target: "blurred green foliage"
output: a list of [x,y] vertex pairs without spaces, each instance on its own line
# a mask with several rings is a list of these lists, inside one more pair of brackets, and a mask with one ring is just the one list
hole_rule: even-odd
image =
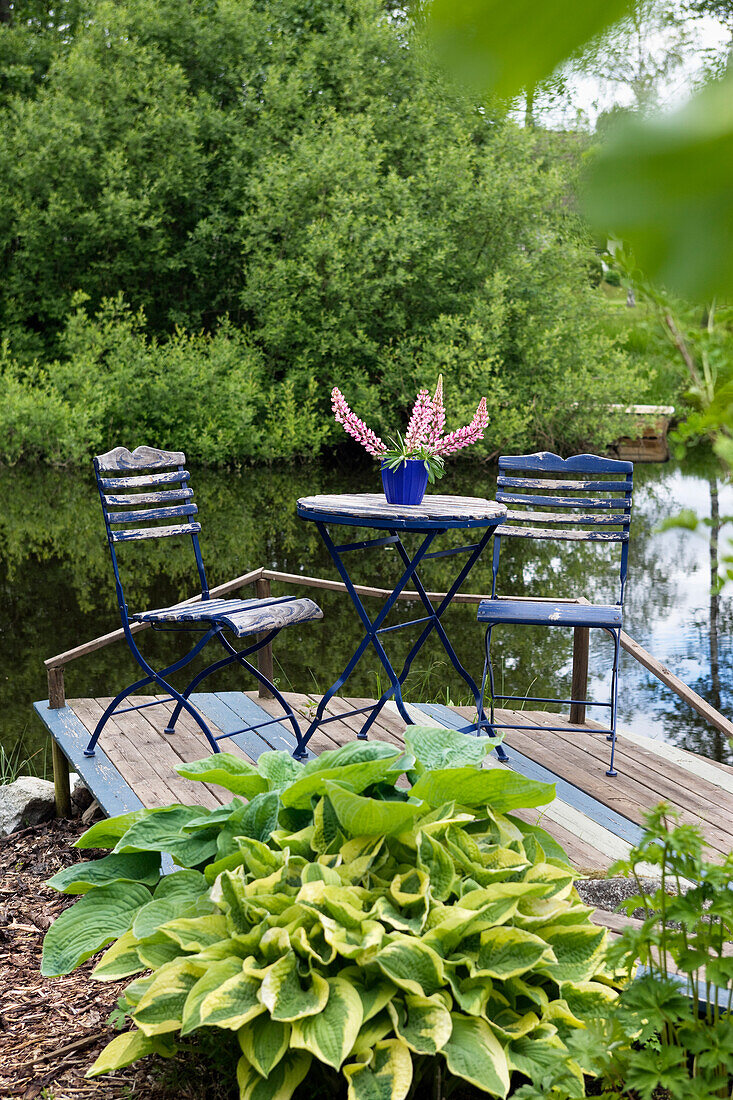
[[630,400],[639,379],[602,328],[604,302],[589,283],[589,241],[569,199],[578,158],[553,155],[545,142],[507,122],[500,109],[477,110],[444,82],[406,22],[375,0],[160,0],[81,0],[53,7],[34,0],[15,0],[10,23],[0,24],[0,327],[4,340],[0,381],[0,461],[66,462],[142,435],[216,463],[308,455],[340,441],[328,410],[328,390],[337,382],[356,410],[382,433],[395,434],[415,390],[445,374],[450,425],[466,420],[484,393],[490,400],[489,450],[536,447],[572,450],[603,446],[618,430],[604,406]]

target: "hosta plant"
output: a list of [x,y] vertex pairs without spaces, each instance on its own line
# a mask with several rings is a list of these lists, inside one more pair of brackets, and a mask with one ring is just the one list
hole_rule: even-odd
[[[440,1063],[444,1077],[464,1080],[493,1097],[503,1097],[564,1055],[567,1094],[583,1097],[583,1074],[567,1052],[566,1040],[617,996],[603,961],[605,933],[590,923],[562,849],[543,830],[512,815],[513,810],[544,805],[555,789],[499,767],[481,767],[492,743],[451,731],[412,727],[406,735],[407,752],[380,742],[355,742],[301,765],[282,752],[265,752],[256,767],[225,753],[178,768],[182,775],[226,787],[236,797],[213,812],[181,805],[129,814],[94,825],[77,843],[82,847],[111,849],[102,859],[69,867],[51,879],[52,886],[83,896],[58,918],[45,937],[43,973],[64,974],[111,942],[92,974],[100,982],[136,976],[120,1001],[132,1027],[112,1040],[89,1071],[92,1076],[117,1069],[150,1052],[169,1053],[201,1028],[236,1033],[240,1054],[236,1070],[242,1100],[288,1100],[316,1062],[343,1076],[350,1100],[404,1100]],[[161,878],[157,871],[161,852],[169,854],[179,869]]]

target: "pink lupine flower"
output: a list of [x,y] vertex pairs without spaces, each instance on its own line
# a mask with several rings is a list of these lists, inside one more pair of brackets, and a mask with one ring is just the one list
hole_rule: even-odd
[[332,407],[336,421],[342,424],[347,433],[365,448],[369,454],[376,458],[380,458],[387,449],[382,440],[361,420],[354,414],[338,388],[334,387],[332,391]]
[[436,446],[441,438],[445,425],[445,412],[443,396],[443,380],[442,373],[439,377],[435,393],[432,400],[432,413],[430,429],[426,441],[429,446]]
[[435,454],[446,455],[452,453],[482,439],[484,430],[488,423],[488,415],[486,405],[486,399],[482,398],[470,424],[448,434],[438,441],[435,448]]
[[421,389],[418,393],[412,412],[405,437],[405,445],[415,447],[426,443],[433,415],[433,411],[428,389]]

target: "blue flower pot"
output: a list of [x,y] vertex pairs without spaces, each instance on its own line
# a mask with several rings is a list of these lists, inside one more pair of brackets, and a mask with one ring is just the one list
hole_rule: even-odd
[[415,505],[420,504],[424,496],[428,482],[428,470],[423,460],[413,459],[405,459],[397,469],[390,469],[382,464],[381,471],[384,492],[388,503],[399,505]]

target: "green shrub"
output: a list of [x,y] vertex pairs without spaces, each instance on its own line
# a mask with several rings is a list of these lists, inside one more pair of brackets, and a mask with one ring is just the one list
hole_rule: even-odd
[[[541,805],[554,797],[554,787],[480,764],[493,743],[450,731],[413,728],[406,735],[407,753],[387,744],[356,742],[299,766],[284,752],[263,753],[256,768],[227,753],[178,767],[183,776],[225,786],[236,797],[213,812],[185,806],[140,811],[94,825],[77,844],[112,849],[107,857],[57,873],[50,885],[84,896],[58,918],[44,939],[43,974],[64,974],[112,941],[92,975],[102,981],[138,975],[119,1002],[133,1026],[111,1042],[88,1073],[111,1072],[148,1053],[171,1054],[179,1041],[203,1028],[236,1033],[241,1051],[237,1073],[242,1100],[287,1100],[315,1063],[347,1079],[350,1100],[403,1100],[422,1075],[432,1075],[439,1054],[449,1078],[466,1080],[491,1096],[504,1097],[518,1081],[536,1078],[558,1054],[564,1061],[563,1087],[573,1096],[584,1096],[583,1073],[568,1053],[567,1041],[591,1012],[606,1011],[616,996],[603,956],[606,933],[593,925],[573,886],[573,872],[558,844],[539,827],[526,824],[510,811]],[[182,869],[159,880],[159,853],[168,852]]]
[[[609,1100],[631,1088],[644,1100],[651,1100],[665,1090],[672,1100],[706,1100],[733,1096],[733,957],[729,951],[733,936],[733,852],[720,863],[704,859],[705,841],[699,828],[682,822],[668,804],[662,804],[647,815],[644,835],[627,859],[614,865],[609,873],[634,877],[639,893],[623,904],[630,914],[639,908],[645,913],[641,925],[628,927],[607,952],[609,966],[621,966],[630,980],[641,963],[643,970],[629,983],[604,1020],[597,1020],[582,1038],[569,1043],[582,1063],[605,1079]],[[659,869],[660,886],[650,891],[641,883],[649,865]],[[625,1037],[635,1037],[633,1046]]]

